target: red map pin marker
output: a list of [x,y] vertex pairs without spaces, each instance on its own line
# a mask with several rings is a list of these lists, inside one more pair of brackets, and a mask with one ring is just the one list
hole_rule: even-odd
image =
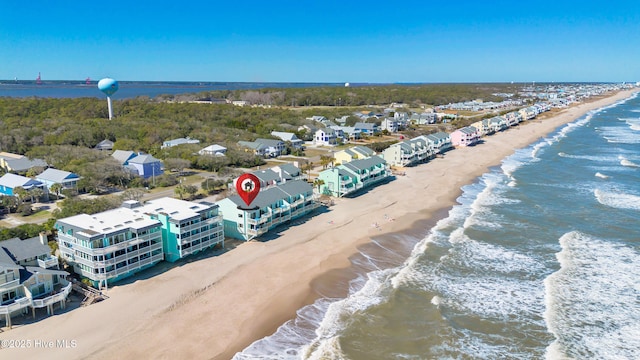
[[256,176],[252,174],[246,173],[239,177],[236,183],[236,189],[238,194],[248,206],[249,206],[259,193],[260,187],[260,180]]

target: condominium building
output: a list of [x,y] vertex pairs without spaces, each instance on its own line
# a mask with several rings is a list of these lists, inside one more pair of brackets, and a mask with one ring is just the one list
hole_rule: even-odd
[[172,262],[191,254],[216,245],[224,246],[224,237],[221,217],[215,204],[204,202],[197,203],[169,198],[156,199],[143,205],[136,201],[126,201],[122,207],[93,215],[82,214],[58,220],[55,225],[58,232],[58,240],[61,258],[73,266],[75,272],[91,280],[95,286],[101,287],[122,279],[154,265],[163,260]]

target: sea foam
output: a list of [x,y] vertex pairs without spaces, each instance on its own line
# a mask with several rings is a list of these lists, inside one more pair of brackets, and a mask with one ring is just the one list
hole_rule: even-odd
[[608,191],[597,189],[594,190],[594,194],[599,203],[603,205],[615,208],[622,209],[640,210],[640,196],[635,195],[631,194]]
[[544,317],[549,330],[556,338],[547,348],[547,359],[574,358],[590,358],[607,359],[611,358],[630,359],[640,357],[640,339],[637,335],[640,331],[640,312],[636,311],[638,291],[636,278],[640,277],[640,267],[636,266],[640,260],[640,256],[636,250],[619,244],[602,241],[576,231],[564,234],[560,239],[561,251],[556,255],[561,268],[544,280],[546,309]]

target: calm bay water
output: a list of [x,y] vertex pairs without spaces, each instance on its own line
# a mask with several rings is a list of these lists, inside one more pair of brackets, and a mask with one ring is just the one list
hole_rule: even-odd
[[[519,150],[473,184],[465,187],[457,205],[434,226],[388,237],[373,252],[363,251],[352,270],[360,275],[349,283],[349,295],[345,298],[324,297],[312,305],[299,310],[297,319],[286,323],[272,336],[259,340],[237,355],[237,359],[640,359],[640,185],[640,98],[633,97],[623,102],[590,113],[529,147]],[[410,245],[413,249],[407,257],[403,248]],[[401,265],[389,267],[389,262]]]
[[[343,84],[329,83],[260,83],[238,82],[119,82],[119,90],[111,98],[116,99],[134,98],[140,96],[146,96],[153,98],[159,95],[173,95],[222,90],[246,90],[268,88],[303,88],[327,86],[344,86]],[[44,82],[41,86],[31,82],[16,82],[5,80],[0,82],[0,97],[13,97],[17,98],[28,97],[61,98],[96,97],[101,98],[105,96],[97,87],[97,82],[88,85],[81,81],[58,81]]]

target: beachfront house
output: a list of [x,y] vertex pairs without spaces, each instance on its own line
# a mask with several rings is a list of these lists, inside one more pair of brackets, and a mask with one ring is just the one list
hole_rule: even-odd
[[497,132],[505,130],[508,128],[508,125],[505,118],[501,117],[494,117],[489,119],[488,120],[488,125],[489,127],[494,133]]
[[425,137],[428,142],[430,142],[430,146],[433,150],[434,154],[440,154],[445,152],[453,148],[451,141],[451,138],[449,134],[444,132],[435,132],[437,133],[426,135]]
[[40,181],[23,176],[10,173],[8,173],[0,177],[0,194],[10,196],[18,196],[21,194],[17,194],[13,191],[17,188],[22,188],[28,192],[37,189],[41,189],[46,196],[47,192],[47,187]]
[[55,225],[60,255],[67,263],[73,266],[75,273],[87,278],[97,287],[102,287],[127,277],[152,266],[165,259],[172,262],[189,255],[218,245],[224,246],[224,235],[221,218],[216,205],[208,202],[192,202],[170,198],[162,198],[150,201],[143,205],[133,200],[127,201],[119,208],[91,215],[81,214],[58,220]]
[[493,134],[495,131],[491,128],[489,123],[489,119],[482,119],[471,124],[471,126],[472,126],[478,130],[478,134],[480,138],[484,136]]
[[479,136],[478,131],[475,127],[471,126],[467,126],[456,130],[450,134],[453,146],[471,146],[475,144],[479,141]]
[[312,186],[303,180],[293,180],[261,190],[249,207],[237,194],[216,202],[223,214],[225,235],[234,238],[247,241],[261,236],[280,225],[288,223],[295,219],[305,216],[318,207]]
[[50,190],[52,185],[57,184],[61,184],[63,189],[77,189],[77,184],[80,179],[79,175],[69,172],[52,168],[48,168],[43,172],[36,176],[36,180],[42,183]]
[[383,151],[381,155],[388,164],[392,166],[399,166],[401,167],[412,166],[425,161],[431,158],[433,154],[433,151],[431,147],[431,143],[424,136],[420,136],[415,138],[403,141],[393,144]]
[[161,149],[167,148],[180,145],[187,144],[196,144],[200,143],[200,140],[194,139],[189,138],[191,137],[187,137],[185,138],[179,138],[166,141],[164,141],[161,147]]
[[370,156],[370,157],[355,160],[341,164],[329,169],[321,171],[317,177],[324,183],[320,186],[319,193],[330,195],[337,197],[341,197],[359,190],[374,186],[384,180],[386,180],[392,175],[389,166],[384,159],[379,156]]
[[34,317],[37,308],[47,308],[48,314],[53,314],[54,306],[57,302],[64,309],[66,299],[71,290],[71,284],[66,280],[67,272],[59,270],[58,258],[51,255],[51,250],[47,243],[47,238],[42,233],[41,236],[23,240],[15,238],[0,242],[0,315],[4,314],[6,326],[11,327],[11,319],[12,315],[20,312],[24,314],[31,308]]
[[200,155],[219,156],[225,156],[227,149],[227,148],[217,144],[212,144],[202,149],[198,152]]

